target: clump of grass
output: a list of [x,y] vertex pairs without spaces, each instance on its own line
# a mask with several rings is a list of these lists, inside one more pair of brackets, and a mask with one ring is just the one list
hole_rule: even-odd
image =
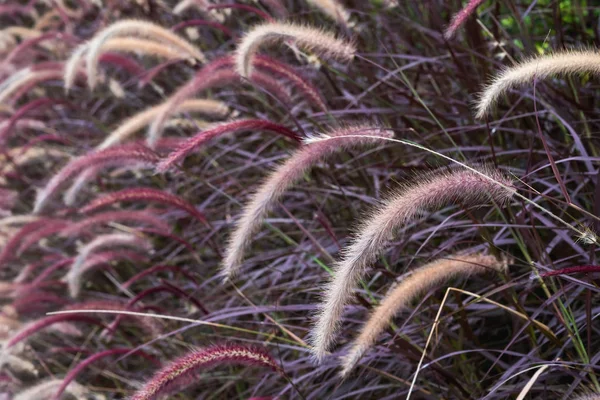
[[353,44],[347,41],[337,38],[333,34],[311,27],[288,23],[274,22],[268,23],[256,26],[249,31],[244,37],[236,49],[236,68],[238,72],[242,77],[247,78],[251,75],[252,59],[260,47],[266,44],[275,44],[290,40],[298,46],[314,52],[325,59],[332,59],[347,62],[351,61],[354,57],[356,50]]
[[343,250],[341,259],[336,262],[332,279],[325,287],[323,300],[319,307],[319,313],[311,333],[314,356],[318,360],[322,360],[333,343],[344,307],[351,295],[354,288],[369,265],[374,262],[378,254],[390,240],[395,229],[408,223],[426,211],[436,209],[450,203],[473,206],[492,201],[498,204],[503,204],[513,196],[512,181],[498,171],[491,169],[481,169],[493,182],[470,170],[457,170],[450,172],[438,172],[421,177],[410,185],[406,185],[389,198],[385,203],[373,210],[371,216],[362,222],[353,241]]
[[459,254],[431,262],[413,271],[392,290],[387,294],[371,315],[352,344],[347,354],[342,360],[342,367],[341,376],[346,377],[360,359],[376,341],[378,337],[396,314],[406,308],[419,296],[435,286],[446,282],[454,277],[467,277],[471,275],[492,271],[503,272],[508,264],[504,260],[500,261],[492,256],[480,254]]
[[262,349],[237,345],[220,345],[192,351],[184,356],[177,359],[167,366],[159,371],[143,385],[144,386],[132,396],[130,400],[150,400],[167,393],[175,388],[178,382],[184,381],[197,371],[215,366],[231,364],[252,367],[264,367],[269,368],[275,371],[280,371],[280,368],[276,361],[266,352]]
[[327,135],[334,137],[341,137],[349,135],[356,135],[356,137],[342,138],[336,141],[324,141],[305,145],[297,151],[284,163],[273,172],[269,176],[252,197],[249,203],[245,206],[240,219],[230,237],[222,267],[222,276],[226,279],[232,279],[240,268],[243,260],[244,253],[250,243],[252,237],[262,224],[262,220],[281,196],[312,167],[318,162],[326,159],[333,154],[349,149],[375,145],[379,143],[380,139],[393,136],[393,132],[383,128],[366,125],[352,125],[330,130]]
[[502,95],[512,88],[531,82],[535,79],[545,79],[552,76],[561,75],[583,74],[588,73],[596,75],[600,75],[600,53],[595,50],[572,50],[568,51],[559,51],[549,54],[533,57],[514,66],[507,68],[496,76],[483,90],[476,104],[476,117],[482,119],[490,112],[494,105]]

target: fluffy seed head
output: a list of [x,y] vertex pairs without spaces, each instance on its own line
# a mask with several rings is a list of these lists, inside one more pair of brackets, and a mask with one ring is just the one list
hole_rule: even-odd
[[[37,400],[49,398],[49,394],[55,392],[62,385],[63,381],[62,379],[52,379],[40,383],[16,394],[13,400]],[[86,387],[72,380],[63,391],[78,399],[95,399],[99,397],[92,395]]]
[[543,79],[557,75],[564,75],[588,73],[600,76],[600,53],[596,51],[581,50],[579,51],[562,51],[531,58],[520,63],[512,67],[507,68],[496,76],[489,85],[485,87],[478,100],[476,106],[476,118],[482,119],[488,114],[501,95],[507,91],[518,86],[526,84],[536,79]]
[[465,255],[459,254],[434,261],[423,266],[410,273],[404,280],[388,293],[366,322],[359,335],[355,340],[346,356],[342,360],[342,367],[341,376],[346,377],[360,359],[375,342],[379,336],[397,313],[406,308],[420,295],[428,290],[457,276],[465,276],[492,271],[504,271],[507,265],[506,261],[498,261],[495,257],[481,254]]
[[[245,250],[249,246],[252,236],[260,227],[265,216],[284,192],[303,176],[305,172],[317,163],[331,155],[347,149],[376,144],[380,142],[378,138],[362,137],[349,137],[335,140],[317,142],[306,145],[298,150],[283,164],[278,167],[267,179],[252,197],[249,203],[245,206],[240,219],[231,235],[222,266],[222,275],[227,279],[233,278],[241,266]],[[392,137],[394,132],[377,127],[362,125],[356,125],[335,129],[328,133],[329,136],[359,135],[372,136],[383,138]]]
[[232,364],[248,366],[265,367],[270,368],[275,371],[279,371],[280,368],[273,358],[263,350],[255,348],[237,345],[224,345],[220,346],[214,346],[204,349],[193,351],[182,357],[175,360],[171,364],[157,372],[146,384],[132,396],[130,400],[149,400],[154,399],[168,391],[169,387],[199,370],[216,365]]
[[406,186],[374,211],[370,218],[361,224],[353,241],[343,250],[341,259],[335,263],[333,277],[324,289],[324,299],[311,334],[314,355],[318,360],[322,360],[333,342],[344,308],[350,297],[354,288],[370,264],[374,262],[378,254],[391,239],[395,229],[408,223],[428,210],[434,210],[450,203],[459,203],[465,205],[478,205],[491,200],[502,205],[513,196],[512,181],[496,170],[484,169],[484,173],[494,181],[491,181],[470,170],[455,170],[449,173],[436,173],[423,177],[411,185]]
[[205,58],[201,51],[181,37],[162,27],[149,21],[133,20],[124,19],[113,24],[96,34],[94,38],[87,44],[86,51],[86,68],[90,87],[94,88],[96,83],[98,58],[104,43],[112,37],[125,37],[129,35],[134,35],[154,40],[158,42],[170,44],[186,52],[194,58],[205,63]]
[[349,21],[350,17],[350,13],[345,9],[345,7],[336,0],[308,0],[308,4],[309,3],[322,11],[323,13],[331,18],[339,24],[343,26],[348,26]]
[[247,33],[239,44],[236,50],[236,68],[241,77],[248,78],[251,72],[252,59],[262,44],[267,44],[280,43],[287,40],[291,40],[297,45],[315,53],[327,59],[333,59],[345,62],[351,61],[355,54],[356,50],[353,44],[337,38],[332,34],[315,28],[288,23],[274,22],[270,22],[255,27]]

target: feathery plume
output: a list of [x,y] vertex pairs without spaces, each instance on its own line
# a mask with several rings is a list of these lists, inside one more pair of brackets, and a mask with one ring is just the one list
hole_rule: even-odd
[[142,145],[136,144],[132,144],[93,152],[73,160],[66,165],[56,174],[51,178],[44,188],[38,192],[34,206],[33,213],[39,214],[43,209],[52,195],[57,190],[72,177],[81,171],[93,167],[96,169],[100,167],[107,167],[120,166],[132,163],[142,163],[149,166],[153,166],[159,161],[159,156],[153,151]]
[[89,213],[117,202],[126,201],[132,201],[155,202],[175,207],[185,211],[202,223],[207,224],[207,220],[205,216],[192,205],[178,196],[173,195],[166,192],[151,188],[140,187],[136,188],[125,189],[117,192],[109,193],[92,201],[81,210],[82,213]]
[[476,106],[476,118],[481,119],[485,117],[501,95],[510,89],[518,86],[523,85],[536,79],[544,79],[551,76],[590,73],[596,75],[600,75],[600,53],[596,51],[579,50],[577,51],[561,51],[528,59],[512,67],[507,68],[496,76],[491,83],[485,87],[478,100]]
[[[141,351],[130,348],[115,348],[96,353],[81,361],[67,373],[62,382],[56,389],[51,391],[53,393],[52,400],[61,400],[62,395],[73,382],[79,373],[88,366],[104,358],[111,356],[123,354],[137,353]],[[149,357],[144,352],[140,352],[147,358]]]
[[292,40],[295,44],[308,50],[314,52],[327,59],[333,59],[345,62],[351,61],[355,55],[356,49],[352,43],[337,38],[332,34],[318,29],[294,24],[277,22],[270,22],[255,27],[246,34],[236,49],[236,67],[237,71],[242,77],[247,78],[251,75],[251,71],[252,59],[261,45],[266,44],[278,43],[287,40]]
[[63,220],[50,220],[45,224],[34,232],[27,236],[21,243],[17,250],[17,256],[21,256],[27,249],[37,243],[41,240],[49,236],[57,233],[64,229],[69,223]]
[[[97,150],[102,150],[121,142],[137,131],[150,123],[157,115],[162,113],[166,107],[172,106],[167,102],[161,104],[142,111],[126,120],[104,140],[101,144],[97,146]],[[178,104],[172,112],[176,113],[197,112],[201,114],[218,118],[224,118],[229,112],[229,107],[221,101],[206,99],[189,99]],[[155,144],[159,137],[152,143]]]
[[96,34],[92,40],[86,46],[86,69],[89,86],[93,89],[96,83],[97,67],[98,58],[104,43],[111,38],[116,36],[121,38],[130,35],[134,35],[154,40],[158,42],[165,42],[174,46],[186,52],[198,61],[205,62],[205,58],[201,51],[193,45],[184,39],[168,30],[154,23],[147,21],[124,19],[112,24]]
[[104,324],[98,319],[83,315],[73,314],[57,314],[59,315],[54,315],[43,317],[26,324],[11,336],[5,343],[0,356],[0,364],[2,358],[12,347],[43,329],[52,325],[61,323],[67,321],[79,321],[98,325],[104,327]]
[[[63,379],[51,379],[24,390],[16,394],[13,400],[35,400],[50,399],[51,393],[54,393],[62,385]],[[99,397],[91,394],[87,388],[80,384],[74,381],[72,381],[63,391],[77,399],[95,399]]]
[[444,36],[447,40],[451,40],[459,29],[476,10],[483,2],[485,0],[469,0],[468,4],[461,10],[453,16],[450,24],[444,32]]
[[233,134],[243,131],[252,130],[265,130],[280,134],[298,142],[299,138],[297,134],[284,126],[272,122],[267,120],[249,119],[241,120],[220,124],[199,133],[187,140],[178,148],[159,163],[157,167],[157,172],[163,172],[169,169],[176,163],[209,141],[214,138],[228,133]]
[[504,271],[507,265],[506,261],[499,261],[493,256],[478,254],[467,255],[459,254],[431,262],[413,271],[393,289],[388,293],[369,318],[354,341],[347,355],[342,358],[342,377],[346,377],[360,359],[376,341],[378,337],[396,314],[410,305],[413,300],[433,287],[446,282],[454,277],[482,273],[489,271]]
[[157,398],[158,396],[167,392],[170,387],[177,382],[183,380],[198,370],[217,365],[231,364],[260,367],[266,367],[279,372],[280,368],[273,358],[266,352],[261,349],[237,345],[222,345],[220,346],[214,346],[199,350],[192,351],[186,355],[175,360],[171,364],[160,370],[149,380],[145,383],[143,387],[132,396],[130,400],[149,400]]
[[307,2],[320,10],[339,24],[343,26],[347,27],[350,18],[350,14],[345,8],[345,7],[336,0],[307,0]]
[[135,222],[145,224],[162,231],[169,232],[171,229],[170,225],[152,213],[147,211],[134,211],[128,210],[124,211],[118,210],[120,211],[109,211],[97,214],[86,218],[78,222],[70,224],[60,232],[60,236],[65,237],[71,237],[77,235],[94,227],[94,226],[108,224],[116,222]]
[[41,218],[30,222],[25,225],[11,237],[1,250],[0,255],[0,266],[12,260],[15,256],[19,245],[29,236],[45,226],[49,223],[57,223],[61,221],[47,218]]
[[319,360],[323,359],[329,347],[333,344],[335,334],[345,306],[354,288],[370,264],[374,262],[379,252],[391,239],[395,229],[408,223],[426,211],[437,209],[449,203],[459,203],[465,205],[477,205],[492,200],[500,205],[509,200],[515,192],[504,187],[512,188],[512,181],[496,170],[484,169],[483,172],[495,182],[493,182],[470,170],[455,170],[451,172],[434,173],[424,176],[411,185],[406,186],[373,212],[372,216],[362,223],[354,240],[344,249],[341,259],[335,263],[333,276],[324,291],[324,299],[319,308],[319,313],[311,334],[314,355]]
[[[243,210],[242,215],[231,236],[222,266],[222,275],[227,279],[231,279],[237,272],[241,266],[244,253],[248,246],[254,233],[261,227],[263,218],[272,208],[275,203],[284,193],[290,187],[298,180],[314,165],[318,162],[337,152],[352,148],[366,146],[380,143],[378,139],[367,137],[350,137],[336,140],[324,141],[306,145],[298,150],[284,163],[275,170],[260,187]],[[362,125],[357,125],[334,129],[327,134],[331,136],[360,135],[388,138],[393,136],[393,132],[382,128]]]
[[0,90],[0,103],[5,103],[10,96],[24,86],[33,86],[45,81],[56,79],[60,79],[62,75],[61,71],[47,70],[41,70],[35,71],[28,67],[22,71],[28,71],[23,74],[21,70],[18,74],[18,79],[10,79],[11,82],[5,86]]
[[84,264],[91,254],[97,250],[102,248],[118,246],[125,246],[143,249],[147,251],[151,250],[152,246],[148,240],[132,234],[122,233],[113,233],[98,236],[80,249],[78,255],[73,262],[69,271],[65,278],[68,284],[71,297],[75,298],[78,297],[81,287],[81,282],[82,276],[88,268],[84,268]]

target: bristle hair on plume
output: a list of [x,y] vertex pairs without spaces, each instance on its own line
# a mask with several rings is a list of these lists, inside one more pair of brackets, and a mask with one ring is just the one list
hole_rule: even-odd
[[483,90],[476,104],[476,118],[483,119],[490,111],[501,95],[507,91],[518,86],[526,84],[536,79],[544,79],[552,76],[588,73],[595,75],[600,76],[600,52],[589,50],[574,50],[570,51],[559,51],[550,54],[533,57],[514,66],[506,68],[495,77]]
[[324,160],[331,155],[348,149],[379,144],[381,138],[389,138],[393,136],[393,131],[382,128],[365,125],[351,125],[340,128],[333,129],[326,134],[331,137],[354,135],[350,137],[312,143],[304,146],[297,150],[288,160],[273,171],[252,197],[246,206],[230,237],[223,263],[221,273],[225,279],[232,279],[240,268],[242,263],[244,254],[255,232],[261,227],[263,219],[286,190],[302,177],[304,173],[320,161]]
[[314,52],[326,59],[332,59],[344,62],[348,62],[353,59],[356,51],[355,46],[348,41],[337,38],[332,33],[323,31],[319,29],[295,24],[279,22],[271,22],[253,27],[243,38],[237,47],[235,55],[236,61],[236,68],[241,77],[248,78],[251,74],[252,59],[261,45],[267,44],[280,43],[287,40],[291,40],[298,46]]
[[207,348],[193,351],[175,360],[169,365],[155,373],[130,399],[131,400],[149,400],[158,398],[158,396],[165,394],[179,381],[184,380],[196,371],[217,365],[240,365],[270,368],[275,371],[280,371],[280,367],[276,362],[266,351],[256,348],[238,345],[218,345]]
[[149,251],[152,247],[149,241],[133,234],[123,233],[112,233],[98,236],[80,249],[78,254],[65,278],[69,288],[70,295],[74,298],[78,297],[81,287],[81,279],[84,272],[83,265],[87,258],[95,251],[102,248],[120,246],[126,246],[143,249]]
[[413,271],[394,288],[390,291],[376,308],[362,328],[358,336],[353,342],[346,356],[342,358],[342,367],[341,376],[346,377],[367,350],[373,346],[377,339],[389,324],[395,315],[409,306],[416,298],[437,285],[442,284],[455,277],[467,277],[473,274],[478,274],[493,271],[502,272],[506,270],[507,264],[506,260],[499,260],[492,256],[480,254],[458,254],[433,261]]
[[341,258],[334,265],[332,278],[325,288],[322,302],[311,335],[314,356],[318,361],[322,360],[335,340],[335,335],[345,307],[355,287],[364,274],[369,265],[375,261],[378,254],[392,238],[396,229],[407,224],[427,211],[438,209],[448,204],[457,203],[466,206],[476,206],[492,201],[498,204],[505,204],[515,193],[510,179],[497,170],[481,167],[477,171],[486,175],[490,180],[469,169],[456,169],[449,172],[435,172],[421,177],[413,183],[405,186],[372,212],[371,216],[361,223],[352,242],[343,249]]
[[114,23],[98,33],[94,37],[87,45],[86,62],[86,70],[88,77],[89,86],[93,89],[96,82],[98,57],[103,44],[112,37],[124,37],[128,35],[135,35],[139,37],[143,37],[161,42],[165,42],[185,51],[194,58],[202,62],[206,61],[205,57],[199,49],[179,36],[164,28],[152,22],[139,20],[125,19]]

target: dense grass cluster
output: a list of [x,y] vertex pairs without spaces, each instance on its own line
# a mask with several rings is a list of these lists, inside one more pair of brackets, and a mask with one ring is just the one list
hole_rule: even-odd
[[489,399],[596,399],[600,394],[599,300],[597,255],[600,223],[599,115],[600,8],[582,0],[519,2],[508,0],[432,1],[248,0],[33,1],[0,3],[0,397],[20,399],[346,399],[350,398]]

